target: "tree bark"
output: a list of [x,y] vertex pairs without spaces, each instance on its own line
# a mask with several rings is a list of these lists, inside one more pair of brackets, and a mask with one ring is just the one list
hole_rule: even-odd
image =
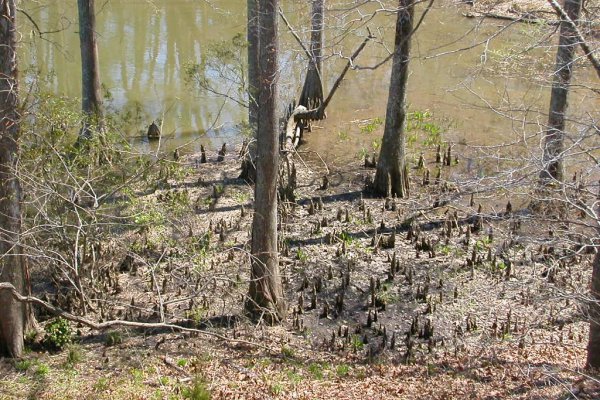
[[587,350],[587,367],[596,369],[600,368],[600,250],[597,250],[593,263],[591,291],[591,298],[592,302],[589,309],[590,327],[589,338]]
[[556,0],[548,0],[549,3],[563,21],[565,23],[569,24],[576,36],[578,42],[581,48],[588,59],[594,68],[599,78],[600,78],[600,60],[594,55],[594,51],[590,46],[585,39],[583,35],[580,31],[575,21],[573,21]]
[[[592,270],[592,279],[590,291],[591,297],[591,302],[589,308],[590,329],[587,352],[587,360],[586,364],[587,368],[600,369],[600,238],[596,242],[596,253],[593,261]],[[597,227],[596,231],[599,238],[600,236],[600,203],[597,203],[594,211],[596,218]],[[600,200],[600,196],[597,200]]]
[[[24,259],[20,243],[21,221],[21,211],[20,207],[21,189],[16,174],[18,151],[18,140],[20,129],[20,116],[18,110],[18,77],[16,53],[16,8],[14,0],[0,0],[0,282],[9,282],[21,293],[25,294],[25,279],[26,275]],[[26,308],[22,303],[18,302],[8,293],[0,293],[0,353],[13,357],[21,357],[23,350],[23,342],[26,319]]]
[[277,32],[278,0],[259,0],[259,45],[258,49],[260,64],[258,88],[259,106],[258,111],[257,152],[257,178],[255,188],[254,212],[252,230],[252,249],[251,278],[249,290],[249,298],[246,304],[246,309],[253,318],[262,318],[269,323],[275,323],[282,320],[286,314],[286,307],[278,264],[277,231],[277,183],[279,160],[279,135],[276,115],[278,90],[278,36]]
[[406,173],[405,146],[406,96],[411,39],[413,28],[414,0],[400,0],[395,33],[395,44],[387,107],[384,133],[375,177],[372,190],[376,195],[404,197],[408,196],[408,178]]
[[324,99],[322,79],[322,56],[323,40],[324,18],[324,0],[312,0],[311,23],[311,36],[310,51],[311,55],[308,67],[307,74],[301,95],[299,101],[299,105],[311,109],[317,108],[322,104]]
[[258,124],[258,103],[259,69],[259,25],[258,0],[247,0],[247,36],[248,46],[247,50],[248,54],[248,83],[249,125],[255,138]]
[[243,154],[242,169],[240,178],[250,182],[256,181],[256,167],[255,163],[256,155],[256,141],[258,125],[258,111],[259,59],[259,54],[258,50],[259,42],[259,27],[258,0],[247,0],[247,36],[248,46],[247,50],[248,64],[248,104],[249,106],[248,117],[250,133],[251,137],[245,154]]
[[[564,167],[562,159],[562,153],[564,148],[565,124],[565,116],[568,105],[567,100],[576,47],[578,43],[576,31],[573,26],[566,21],[561,21],[559,43],[556,56],[556,66],[551,94],[548,125],[544,138],[543,157],[543,168],[540,174],[542,184],[550,184],[555,181],[562,181],[564,176]],[[564,10],[573,22],[577,23],[581,11],[582,0],[564,0]]]
[[92,129],[95,125],[99,129],[103,129],[103,114],[100,87],[99,66],[96,34],[95,0],[78,0],[79,26],[80,47],[82,67],[82,110],[84,114],[84,119],[82,129],[80,133],[81,137],[88,138],[92,136]]

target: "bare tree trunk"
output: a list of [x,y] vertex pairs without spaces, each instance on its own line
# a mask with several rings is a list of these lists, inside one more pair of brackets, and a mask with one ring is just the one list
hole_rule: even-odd
[[589,309],[590,327],[589,338],[587,350],[587,367],[596,369],[600,368],[600,249],[598,249],[595,256],[593,263],[591,291],[591,298],[592,302]]
[[408,196],[408,177],[406,172],[405,149],[405,135],[404,131],[406,116],[406,90],[409,73],[408,69],[410,52],[411,36],[413,28],[414,0],[400,0],[396,26],[394,55],[389,90],[384,133],[373,188],[375,194],[383,196],[394,195],[398,197]]
[[[564,168],[561,156],[563,151],[565,131],[565,116],[568,104],[567,100],[576,47],[578,43],[576,31],[573,26],[565,21],[561,21],[559,43],[556,56],[556,66],[551,94],[548,127],[544,138],[543,161],[543,169],[540,174],[542,184],[548,184],[555,180],[563,181]],[[582,0],[564,0],[564,10],[573,22],[577,23],[582,5]]]
[[80,46],[82,67],[82,110],[85,116],[80,136],[87,138],[92,136],[92,127],[95,126],[99,129],[103,129],[103,114],[100,87],[98,53],[96,39],[96,31],[95,0],[78,0]]
[[[600,247],[597,246],[592,268],[592,279],[590,291],[591,297],[591,302],[589,308],[590,330],[587,352],[587,361],[586,366],[589,368],[600,369]],[[596,231],[598,236],[600,236],[600,205],[598,202],[594,211],[596,218],[597,227]],[[600,238],[596,244],[600,245]],[[597,200],[600,201],[600,192]]]
[[[20,206],[21,190],[16,174],[18,151],[18,138],[20,130],[20,116],[18,112],[18,87],[16,49],[16,9],[14,0],[0,0],[0,282],[10,282],[20,293],[25,294],[25,266],[19,239],[21,228],[21,211]],[[26,309],[23,303],[17,302],[8,292],[0,293],[0,354],[6,354],[12,357],[22,356],[24,332],[26,321]]]
[[322,79],[322,57],[323,39],[324,17],[324,0],[312,0],[311,25],[311,39],[310,48],[311,56],[308,67],[307,74],[301,95],[299,101],[299,105],[303,106],[310,110],[317,108],[322,104],[324,99]]
[[249,290],[249,298],[246,304],[247,311],[255,318],[263,317],[269,323],[276,323],[286,316],[286,307],[279,270],[277,240],[277,184],[279,160],[279,135],[276,115],[278,90],[278,36],[277,32],[278,0],[259,0],[259,53],[260,65],[258,90],[259,94],[257,149],[257,177],[255,189],[254,213],[252,231],[252,251],[251,278]]
[[314,57],[313,62],[316,69],[322,72],[322,51],[323,47],[324,11],[324,0],[313,0],[312,4],[311,25],[311,51]]
[[247,0],[247,20],[248,60],[248,82],[249,124],[255,138],[258,124],[258,101],[259,71],[260,67],[259,52],[259,9],[258,0]]
[[253,182],[256,180],[256,168],[255,164],[256,152],[256,144],[255,140],[257,136],[258,122],[258,111],[259,59],[259,54],[258,50],[259,44],[259,27],[258,0],[247,0],[247,20],[248,62],[248,97],[249,111],[248,115],[250,132],[251,136],[249,145],[246,149],[247,153],[243,154],[242,169],[240,178]]

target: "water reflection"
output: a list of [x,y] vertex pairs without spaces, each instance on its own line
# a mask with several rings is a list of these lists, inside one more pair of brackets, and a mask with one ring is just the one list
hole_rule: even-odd
[[[98,37],[102,83],[110,97],[109,105],[117,110],[133,109],[141,103],[144,115],[142,124],[129,134],[140,137],[151,120],[162,120],[168,149],[198,138],[219,117],[218,124],[201,139],[215,150],[224,141],[238,140],[236,124],[246,118],[246,110],[233,103],[211,95],[201,95],[185,82],[184,66],[189,62],[201,62],[210,43],[219,40],[228,40],[245,29],[245,2],[234,0],[197,1],[193,0],[113,0],[97,4]],[[456,141],[491,143],[522,127],[490,109],[486,103],[512,105],[514,109],[524,107],[532,118],[542,120],[548,104],[549,89],[530,79],[511,78],[487,70],[485,61],[518,44],[528,27],[516,25],[486,47],[484,52],[481,47],[436,58],[426,58],[432,55],[469,46],[490,35],[506,22],[486,21],[482,24],[462,17],[456,9],[440,8],[431,11],[415,39],[408,99],[412,108],[434,110],[435,115],[452,117],[453,123],[448,125],[449,137]],[[370,150],[381,131],[367,135],[361,132],[358,121],[385,115],[389,69],[387,65],[376,70],[351,71],[330,106],[329,116],[309,139],[307,148],[322,152],[327,157],[350,158],[361,148]],[[22,51],[24,63],[35,65],[48,79],[47,89],[61,95],[80,96],[80,59],[75,5],[68,2],[53,0],[23,0],[22,5],[44,32],[55,31],[40,38],[33,34],[24,36]],[[281,23],[282,96],[286,101],[298,95],[306,63],[294,40]],[[324,66],[325,92],[329,90],[346,61],[334,55],[341,53],[348,57],[361,40],[355,36],[338,42],[339,29],[330,26],[325,39],[337,43],[326,52],[330,57]],[[307,3],[287,1],[283,5],[293,24],[300,29],[306,20]],[[382,15],[369,23],[370,27],[379,27],[378,36],[390,45],[393,32],[394,17]],[[383,46],[371,44],[356,62],[362,66],[374,65],[388,54]],[[575,99],[570,102],[584,112],[598,109],[598,98],[584,100]],[[553,52],[541,49],[536,56],[552,65]],[[23,30],[34,30],[30,22],[20,18]],[[187,151],[197,151],[200,143],[197,139]],[[513,118],[523,118],[525,111],[514,111]],[[355,17],[349,11],[344,21]],[[539,126],[534,124],[527,129],[537,130]],[[143,148],[154,150],[146,143]]]

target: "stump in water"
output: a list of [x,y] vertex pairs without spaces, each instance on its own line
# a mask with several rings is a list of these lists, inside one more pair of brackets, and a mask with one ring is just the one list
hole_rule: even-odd
[[[323,30],[324,8],[324,0],[313,0],[312,4],[311,21],[311,31],[310,56],[307,74],[299,101],[299,105],[303,106],[310,110],[319,108],[323,104],[324,98],[322,80],[321,78],[322,64]],[[317,116],[318,119],[324,119],[324,111],[321,115]]]
[[[317,67],[313,66],[313,61],[309,62],[309,67],[301,95],[299,101],[299,105],[306,107],[308,110],[320,108],[324,100],[323,87],[320,74]],[[318,119],[322,119],[325,117],[324,113],[318,116]]]
[[157,124],[153,121],[149,127],[148,128],[147,133],[147,137],[149,140],[153,140],[158,139],[161,137],[161,133],[160,129]]

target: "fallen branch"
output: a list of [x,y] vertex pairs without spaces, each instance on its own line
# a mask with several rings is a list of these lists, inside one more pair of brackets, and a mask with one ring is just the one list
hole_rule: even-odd
[[239,339],[232,339],[216,333],[182,326],[170,323],[146,323],[122,320],[113,320],[100,323],[72,314],[40,299],[32,296],[22,296],[12,284],[4,282],[0,284],[0,291],[8,291],[16,301],[37,305],[47,310],[57,316],[73,322],[79,323],[93,330],[100,331],[110,328],[117,327],[139,328],[152,329],[165,328],[185,332],[196,333],[232,343],[244,344],[260,348],[275,353],[279,352],[270,347],[262,344]]
[[298,124],[296,120],[296,116],[303,113],[307,111],[306,107],[300,105],[295,108],[292,112],[289,117],[286,123],[284,150],[291,151],[298,147],[299,142],[301,138],[301,129]]
[[500,13],[488,12],[467,12],[462,14],[464,16],[468,18],[487,18],[512,21],[524,23],[535,24],[540,24],[557,25],[557,22],[553,21],[549,21],[544,18],[540,18],[533,14],[529,13],[525,13],[518,15],[512,15]]

